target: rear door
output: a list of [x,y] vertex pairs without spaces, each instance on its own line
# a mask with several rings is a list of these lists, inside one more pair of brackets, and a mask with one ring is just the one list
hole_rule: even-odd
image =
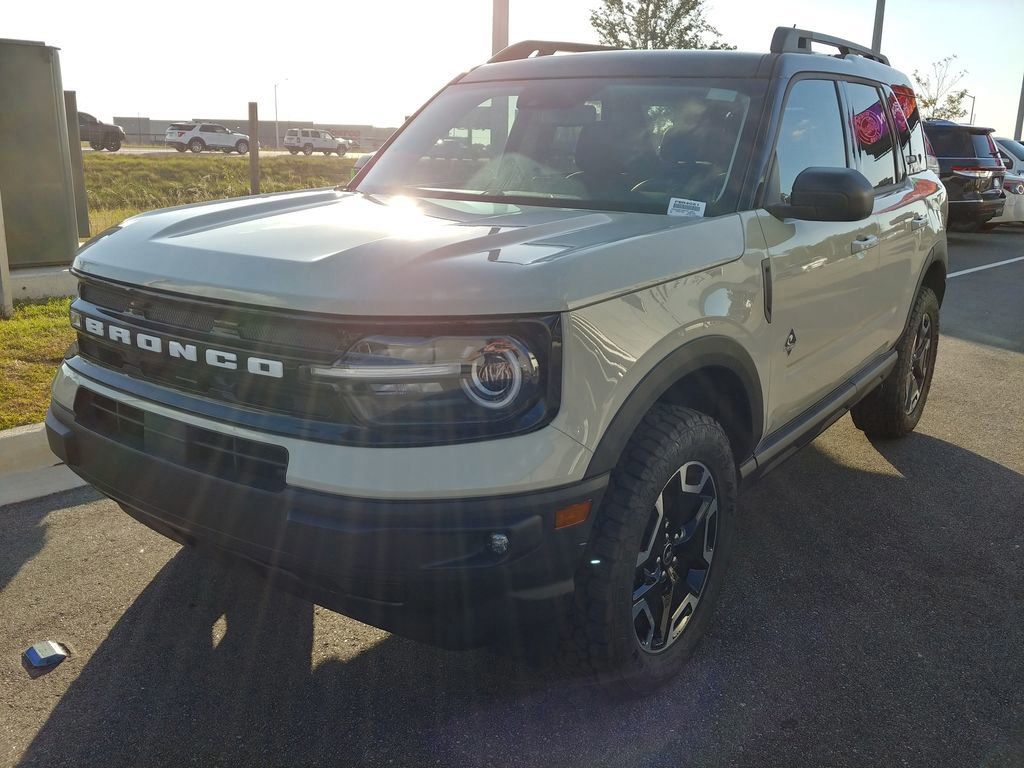
[[[877,268],[879,232],[876,217],[856,222],[821,222],[792,219],[780,220],[762,210],[758,215],[769,249],[772,293],[771,352],[772,364],[768,430],[779,428],[825,397],[869,358],[877,342],[870,333],[864,312],[873,299],[867,295],[870,275]],[[765,202],[786,201],[797,175],[807,167],[852,167],[851,135],[839,97],[839,84],[832,79],[802,78],[790,84],[784,105]]]
[[[913,267],[919,261],[920,233],[927,220],[925,194],[919,194],[907,173],[906,159],[894,125],[897,118],[905,134],[909,127],[892,90],[877,83],[846,81],[844,87],[848,122],[854,137],[853,146],[856,166],[875,188],[875,201],[872,218],[878,226],[879,238],[876,269],[869,276],[869,284],[860,305],[868,349],[881,352],[895,343],[905,319],[904,295],[908,285],[916,283]],[[907,154],[911,154],[908,137]]]

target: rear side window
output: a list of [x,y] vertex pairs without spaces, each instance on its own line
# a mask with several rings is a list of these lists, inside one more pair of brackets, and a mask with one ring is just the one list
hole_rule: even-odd
[[879,91],[876,87],[858,83],[845,83],[853,115],[854,142],[859,169],[876,189],[894,184],[897,178],[893,136],[886,115]]
[[913,174],[927,170],[927,154],[921,116],[913,90],[905,85],[893,85],[891,91],[885,90],[901,150],[906,162],[908,173]]
[[1004,150],[1015,157],[1019,160],[1024,161],[1024,145],[1019,142],[1011,140],[1005,140],[1001,139],[1000,144]]
[[286,133],[287,136],[298,136],[298,130],[296,129],[289,129]]
[[829,80],[800,80],[791,87],[782,118],[776,150],[776,164],[779,193],[783,201],[788,201],[796,177],[808,167],[847,167],[847,156],[836,84]]

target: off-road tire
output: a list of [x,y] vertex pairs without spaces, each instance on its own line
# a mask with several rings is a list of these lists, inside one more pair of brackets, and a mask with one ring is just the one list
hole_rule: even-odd
[[[645,695],[676,675],[707,629],[735,541],[736,523],[737,472],[728,437],[715,419],[691,409],[658,404],[644,418],[613,471],[578,574],[570,619],[568,642],[563,643],[562,660],[583,669],[624,695]],[[719,498],[714,553],[699,600],[681,635],[663,650],[655,654],[644,650],[637,636],[633,614],[634,581],[655,504],[669,480],[689,462],[700,462],[710,471]]]
[[202,139],[194,138],[189,141],[187,146],[190,151],[194,153],[201,153],[205,148],[205,144]]
[[[898,356],[897,363],[884,380],[862,400],[850,410],[855,425],[869,437],[889,439],[902,437],[914,430],[922,415],[930,389],[938,349],[939,331],[939,302],[932,288],[924,286],[918,291],[907,327],[896,347]],[[923,386],[918,385],[919,395],[913,408],[908,410],[908,387],[912,366],[916,365],[914,355],[924,317],[928,317],[929,331],[929,345],[924,354],[925,367]]]

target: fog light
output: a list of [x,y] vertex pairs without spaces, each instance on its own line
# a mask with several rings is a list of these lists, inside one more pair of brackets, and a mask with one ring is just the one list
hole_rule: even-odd
[[492,553],[500,555],[504,554],[508,551],[510,544],[508,536],[500,533],[492,533],[489,537],[487,546]]

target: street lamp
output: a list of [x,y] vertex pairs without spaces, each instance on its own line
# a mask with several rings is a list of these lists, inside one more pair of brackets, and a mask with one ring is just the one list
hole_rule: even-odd
[[970,113],[969,124],[974,125],[975,100],[975,96],[968,93],[969,94],[965,94],[965,98],[971,98],[972,104]]
[[278,87],[281,82],[287,82],[288,78],[285,78],[284,80],[274,83],[274,101],[275,123],[275,149],[280,149],[280,135],[278,121],[278,106],[277,91]]

